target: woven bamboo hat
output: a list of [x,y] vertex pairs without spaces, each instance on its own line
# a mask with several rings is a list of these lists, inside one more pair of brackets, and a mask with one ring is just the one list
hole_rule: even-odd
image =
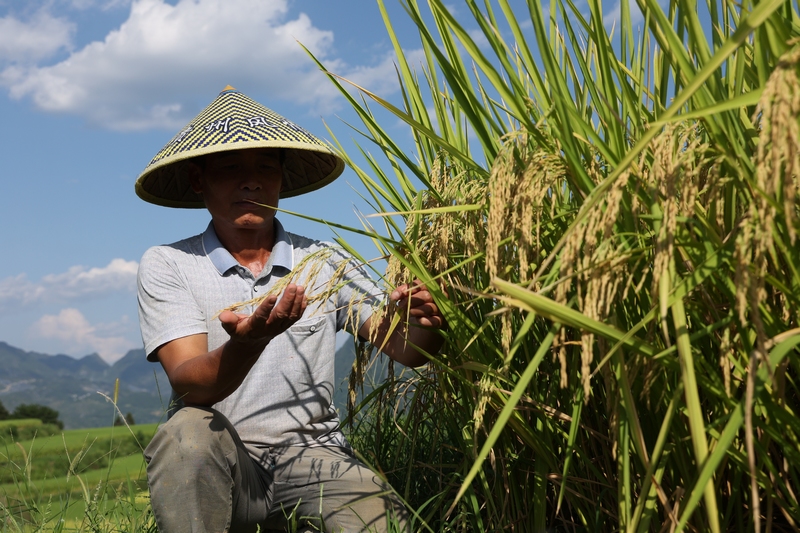
[[205,208],[204,201],[191,189],[187,169],[189,159],[203,154],[250,148],[283,148],[283,182],[280,198],[286,198],[302,194],[321,188],[336,179],[344,169],[344,162],[322,141],[303,129],[231,87],[227,86],[210,104],[160,150],[137,179],[135,187],[136,194],[145,201],[162,206],[184,208]]

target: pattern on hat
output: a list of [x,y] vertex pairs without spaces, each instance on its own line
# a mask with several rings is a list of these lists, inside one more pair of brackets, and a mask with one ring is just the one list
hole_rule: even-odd
[[196,156],[223,151],[252,148],[284,148],[283,179],[281,198],[299,195],[322,187],[337,178],[344,169],[344,163],[326,144],[304,129],[230,87],[226,87],[210,104],[164,146],[149,163],[136,182],[136,192],[139,197],[154,204],[171,207],[202,208],[204,204],[201,197],[190,188],[186,161]]

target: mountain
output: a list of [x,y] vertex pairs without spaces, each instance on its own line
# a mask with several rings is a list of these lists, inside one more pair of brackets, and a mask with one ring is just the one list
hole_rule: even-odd
[[[113,423],[116,413],[111,403],[99,393],[112,397],[116,378],[120,380],[118,406],[123,415],[130,412],[137,423],[154,423],[165,419],[165,408],[168,404],[171,390],[168,380],[160,364],[147,363],[143,349],[132,350],[112,365],[107,364],[96,353],[77,359],[63,354],[51,355],[25,351],[0,341],[0,400],[9,412],[21,403],[34,403],[48,406],[58,411],[66,429],[108,426]],[[335,370],[336,388],[333,401],[342,417],[346,414],[347,382],[355,355],[353,343],[348,340],[336,351]]]
[[118,406],[123,414],[130,412],[137,423],[153,423],[164,419],[164,408],[169,398],[169,383],[161,366],[146,361],[143,349],[132,350],[111,366],[94,353],[78,359],[63,354],[51,355],[25,351],[0,341],[0,400],[10,412],[21,403],[34,403],[48,406],[58,411],[66,429],[107,426],[114,422],[116,413],[111,403],[98,392],[112,397],[116,378],[120,379]]

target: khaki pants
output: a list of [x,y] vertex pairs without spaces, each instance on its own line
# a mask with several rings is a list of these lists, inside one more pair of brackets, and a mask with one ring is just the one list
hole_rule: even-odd
[[347,532],[356,531],[387,531],[387,516],[404,531],[408,514],[402,503],[374,473],[342,448],[292,446],[266,452],[245,446],[228,420],[214,409],[184,407],[160,428],[145,451],[152,507],[160,533],[190,532],[194,533],[255,532],[258,524],[262,530]]

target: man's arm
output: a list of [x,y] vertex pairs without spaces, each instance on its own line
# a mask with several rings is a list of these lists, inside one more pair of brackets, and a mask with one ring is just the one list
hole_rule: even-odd
[[159,347],[155,353],[164,368],[173,389],[187,404],[209,406],[224,399],[239,387],[269,342],[292,325],[303,315],[307,302],[303,287],[288,284],[279,302],[276,296],[269,297],[249,316],[224,311],[219,318],[223,327],[231,338],[219,348],[209,351],[206,334],[191,335],[170,341]]
[[377,347],[383,347],[382,351],[394,360],[406,366],[412,367],[421,366],[429,361],[425,353],[434,354],[438,352],[444,341],[438,330],[445,326],[445,321],[438,307],[434,302],[431,294],[421,282],[418,281],[410,285],[401,285],[390,294],[390,305],[395,305],[406,314],[406,320],[402,320],[387,339],[392,319],[387,317],[378,325],[375,338],[371,339],[372,321],[376,314],[369,318],[359,330],[359,336],[372,342]]

